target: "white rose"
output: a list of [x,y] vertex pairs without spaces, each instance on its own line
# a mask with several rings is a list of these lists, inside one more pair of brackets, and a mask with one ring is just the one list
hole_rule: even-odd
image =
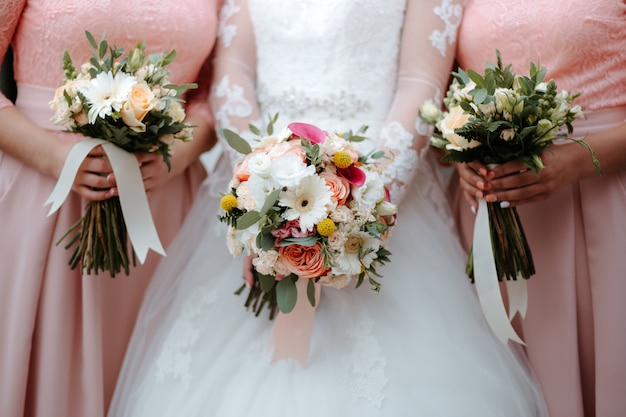
[[248,169],[251,174],[257,175],[263,178],[268,178],[270,174],[271,168],[271,160],[267,154],[260,152],[253,154],[248,161]]
[[361,210],[372,210],[376,207],[377,203],[384,199],[385,195],[384,187],[384,183],[381,176],[376,172],[366,171],[366,178],[364,183],[361,187],[352,186],[352,194],[354,198],[358,203]]
[[288,152],[272,160],[270,175],[274,179],[274,183],[284,187],[294,187],[298,185],[303,178],[315,174],[315,167],[311,165],[307,165],[298,155],[292,152]]

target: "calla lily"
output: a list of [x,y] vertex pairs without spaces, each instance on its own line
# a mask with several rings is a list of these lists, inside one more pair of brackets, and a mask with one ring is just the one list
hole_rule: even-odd
[[350,183],[356,186],[361,186],[365,183],[366,175],[363,170],[353,165],[347,168],[337,168],[337,174],[346,179]]
[[288,127],[293,133],[296,137],[308,139],[313,145],[323,143],[328,135],[328,132],[324,131],[313,125],[305,123],[296,122],[288,125]]

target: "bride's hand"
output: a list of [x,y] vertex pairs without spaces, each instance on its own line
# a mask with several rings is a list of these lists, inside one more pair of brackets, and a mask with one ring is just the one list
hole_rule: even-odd
[[244,260],[243,267],[243,277],[246,284],[250,287],[254,284],[254,280],[252,260],[257,255],[246,255]]

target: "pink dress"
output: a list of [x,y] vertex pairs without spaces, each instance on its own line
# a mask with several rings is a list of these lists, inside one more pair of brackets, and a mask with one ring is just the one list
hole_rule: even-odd
[[[626,171],[621,172],[585,180],[561,190],[546,201],[522,206],[518,209],[533,253],[537,274],[529,280],[529,300],[528,313],[521,326],[529,357],[539,379],[552,417],[626,417],[626,359],[626,310],[623,299],[626,294],[626,220]],[[547,78],[554,78],[560,89],[584,92],[577,102],[584,107],[589,118],[575,126],[576,137],[614,127],[626,121],[626,2],[622,0],[558,0],[554,1],[504,0],[469,0],[459,35],[458,62],[461,67],[482,71],[486,61],[495,62],[495,48],[500,49],[504,63],[512,63],[516,73],[527,73],[529,61],[540,61],[548,70]],[[474,217],[463,199],[457,191],[455,207],[465,248],[470,246]]]
[[[67,264],[69,252],[54,242],[78,219],[86,202],[72,192],[58,212],[49,218],[44,203],[55,184],[55,179],[43,175],[0,151],[0,399],[0,416],[91,417],[103,416],[110,400],[144,290],[161,256],[151,252],[144,264],[133,269],[130,276],[81,276],[80,270],[70,270]],[[183,0],[158,2],[151,0],[3,0],[0,4],[0,58],[11,43],[15,56],[14,70],[18,89],[17,108],[42,127],[51,128],[48,104],[63,77],[61,62],[63,50],[68,48],[76,66],[90,58],[90,54],[84,31],[89,30],[98,39],[104,31],[110,44],[131,46],[145,38],[148,52],[176,49],[179,55],[170,67],[173,83],[194,82],[213,47],[217,29],[217,0]],[[182,175],[175,177],[151,195],[150,204],[159,235],[166,249],[181,224],[194,196],[195,190],[206,174],[199,162]],[[189,111],[211,117],[204,100],[188,107]],[[0,110],[12,104],[0,95]],[[75,135],[59,133],[65,140],[76,141]]]

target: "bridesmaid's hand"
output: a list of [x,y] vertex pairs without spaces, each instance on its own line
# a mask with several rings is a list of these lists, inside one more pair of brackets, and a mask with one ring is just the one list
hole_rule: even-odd
[[[87,200],[96,201],[100,201],[105,200],[115,195],[115,191],[112,187],[110,180],[110,175],[112,169],[104,151],[101,146],[97,146],[89,153],[80,166],[71,189]],[[69,146],[66,151],[66,156],[72,146],[68,144]]]
[[[153,191],[168,181],[174,174],[168,170],[167,164],[163,161],[163,157],[159,154],[153,153],[141,152],[134,154],[138,162],[145,190],[148,196]],[[108,177],[113,190],[112,191],[113,195],[117,195],[118,191],[116,185],[116,179],[115,175],[112,171]],[[174,158],[172,158],[172,172],[174,169]]]
[[464,198],[472,208],[475,213],[478,208],[478,204],[477,199],[481,198],[485,198],[485,193],[492,188],[491,185],[486,178],[493,178],[494,174],[486,169],[488,168],[477,162],[473,162],[469,163],[455,163],[455,167],[459,175],[459,182]]

